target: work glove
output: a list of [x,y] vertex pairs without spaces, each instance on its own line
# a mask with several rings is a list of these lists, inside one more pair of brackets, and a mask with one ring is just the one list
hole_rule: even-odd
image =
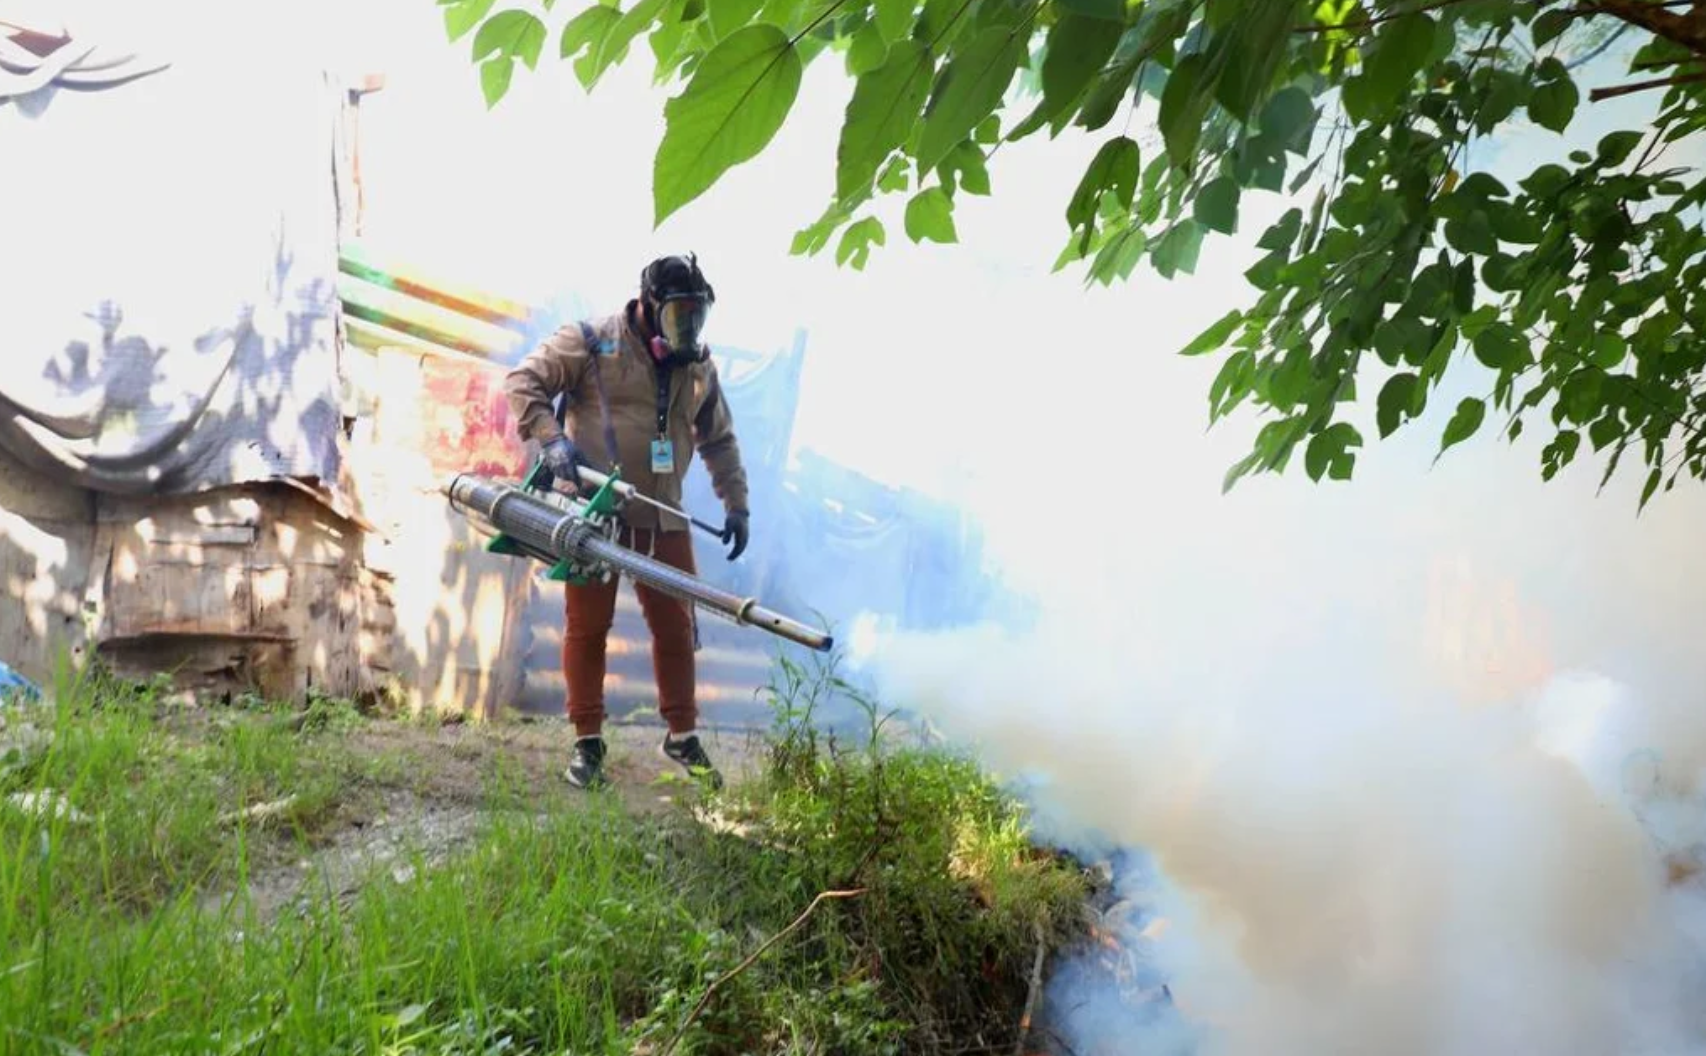
[[727,559],[732,562],[742,554],[747,546],[749,538],[749,514],[742,509],[728,513],[720,540],[726,545],[734,543]]
[[579,467],[590,466],[582,452],[567,436],[560,435],[542,445],[542,454],[547,466],[555,478],[568,484],[576,494],[580,494],[584,487],[578,472]]

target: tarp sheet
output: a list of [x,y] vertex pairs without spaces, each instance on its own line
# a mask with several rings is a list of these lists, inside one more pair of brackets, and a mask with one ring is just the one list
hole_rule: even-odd
[[172,493],[286,476],[336,480],[339,419],[335,300],[337,207],[333,164],[339,110],[336,83],[314,56],[300,12],[257,9],[221,15],[215,6],[172,7],[126,23],[76,4],[66,9],[70,25],[42,14],[56,6],[0,2],[0,20],[24,30],[0,28],[0,197],[0,360],[0,446],[27,464],[96,491]]

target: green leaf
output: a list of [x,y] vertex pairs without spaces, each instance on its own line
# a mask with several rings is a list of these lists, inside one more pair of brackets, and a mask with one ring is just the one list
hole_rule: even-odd
[[886,230],[876,217],[866,217],[849,226],[844,231],[836,252],[837,266],[843,266],[850,262],[854,270],[863,270],[868,260],[872,246],[883,246],[886,242]]
[[655,30],[649,35],[649,43],[656,62],[655,66],[654,83],[661,84],[690,57],[703,49],[699,36],[702,22],[671,19],[660,22]]
[[881,67],[886,59],[888,47],[875,23],[867,23],[853,38],[847,53],[846,62],[848,72],[856,78]]
[[1486,212],[1480,209],[1475,209],[1464,216],[1447,221],[1444,232],[1448,243],[1461,252],[1485,255],[1498,252],[1498,243]]
[[952,214],[952,201],[942,187],[931,187],[910,198],[905,211],[905,229],[908,236],[915,244],[926,240],[942,243],[953,243],[957,241],[957,233]]
[[1224,175],[1209,182],[1198,192],[1193,204],[1193,216],[1202,227],[1225,234],[1236,233],[1240,190],[1236,181]]
[[724,172],[756,155],[771,141],[796,100],[803,72],[800,58],[784,31],[772,25],[754,24],[727,37],[704,57],[684,91],[665,103],[666,130],[655,156],[653,177],[654,223],[658,224],[709,189]]
[[480,27],[473,41],[474,61],[478,62],[493,54],[516,57],[534,70],[548,34],[544,24],[532,14],[516,10],[507,10],[494,16]]
[[1311,479],[1318,482],[1324,474],[1335,480],[1348,480],[1353,472],[1354,456],[1350,450],[1361,446],[1363,438],[1355,427],[1345,422],[1337,422],[1314,435],[1306,447],[1305,456],[1306,470]]
[[1604,373],[1594,368],[1585,368],[1573,372],[1559,389],[1559,406],[1569,420],[1583,425],[1596,419],[1604,407],[1603,392]]
[[992,192],[984,154],[975,143],[968,140],[956,147],[943,161],[937,170],[952,195],[956,182],[959,187],[971,195],[987,196]]
[[894,43],[883,66],[859,78],[847,107],[837,151],[837,194],[844,199],[867,191],[882,161],[905,142],[918,119],[930,82],[933,65],[928,48],[911,39]]
[[1394,433],[1407,415],[1411,414],[1419,379],[1415,373],[1404,372],[1392,376],[1383,385],[1377,396],[1377,426],[1380,438],[1384,439]]
[[1486,409],[1484,401],[1477,398],[1464,398],[1459,403],[1456,410],[1444,431],[1440,454],[1471,437],[1477,432],[1484,420]]
[[1197,262],[1203,235],[1201,227],[1192,219],[1184,219],[1170,229],[1156,242],[1152,254],[1152,259],[1159,274],[1168,279],[1179,273],[1189,274],[1193,272]]
[[984,30],[945,64],[926,110],[918,147],[914,154],[921,172],[932,170],[954,146],[969,135],[999,104],[1026,52],[1026,38],[1022,34],[997,26]]
[[1510,325],[1502,321],[1493,321],[1475,335],[1472,344],[1476,356],[1482,363],[1490,368],[1502,371],[1519,370],[1533,361],[1526,340]]
[[1594,450],[1598,451],[1619,440],[1625,435],[1626,431],[1617,414],[1613,412],[1605,415],[1593,422],[1589,429],[1589,436]]
[[446,7],[443,14],[445,28],[449,41],[454,42],[481,23],[494,5],[496,0],[460,0],[462,1]]
[[1221,369],[1210,386],[1209,397],[1211,418],[1218,420],[1238,404],[1250,392],[1250,377],[1255,365],[1255,357],[1252,351],[1245,349],[1232,354],[1224,361]]
[[1040,120],[1045,121],[1066,113],[1100,72],[1104,64],[1113,54],[1121,38],[1120,26],[1109,21],[1068,13],[1049,31],[1041,75],[1043,101],[1039,109]]
[[910,163],[904,155],[894,155],[883,168],[877,179],[878,190],[883,193],[898,193],[907,190],[910,185]]
[[1536,16],[1530,27],[1531,36],[1534,48],[1539,49],[1559,37],[1579,15],[1565,6],[1541,12]]
[[[622,16],[615,8],[601,4],[593,4],[569,21],[564,27],[558,56],[565,60],[571,59],[584,49],[589,50],[589,55],[595,55],[606,37]],[[581,77],[582,83],[586,83],[586,77]]]
[[1252,111],[1269,93],[1278,70],[1291,51],[1290,37],[1299,6],[1296,0],[1238,0],[1236,20],[1216,33],[1211,45],[1220,63],[1213,90],[1214,99],[1240,122],[1250,123],[1257,115]]
[[1543,451],[1543,480],[1551,480],[1559,470],[1573,460],[1580,446],[1580,433],[1574,430],[1564,429],[1559,431],[1552,442]]
[[1599,142],[1597,149],[1598,161],[1605,167],[1612,168],[1622,164],[1633,152],[1643,137],[1640,132],[1626,130],[1608,133]]
[[921,11],[911,31],[912,38],[928,45],[934,52],[941,54],[953,48],[958,38],[962,36],[971,21],[965,15],[968,6],[965,0],[924,0]]
[[1520,107],[1526,105],[1530,95],[1530,84],[1516,73],[1501,69],[1495,69],[1489,72],[1489,82],[1484,99],[1473,114],[1475,129],[1485,135],[1490,133],[1509,118]]
[[1147,247],[1147,240],[1141,225],[1128,224],[1102,246],[1090,268],[1090,278],[1104,285],[1111,285],[1115,280],[1123,281],[1127,279],[1141,260]]
[[[1353,118],[1366,119],[1385,113],[1410,91],[1415,79],[1427,65],[1435,45],[1436,21],[1428,14],[1408,14],[1392,19],[1379,34],[1363,74],[1358,109],[1361,113],[1352,113]],[[1349,113],[1351,104],[1347,94],[1346,105]]]
[[1642,511],[1656,492],[1662,478],[1662,467],[1654,467],[1651,471],[1643,488],[1638,505],[1638,512]]
[[1244,313],[1238,309],[1233,309],[1202,332],[1178,353],[1182,356],[1197,356],[1220,348],[1232,333],[1244,320]]
[[791,244],[790,254],[796,256],[812,256],[822,251],[828,244],[836,228],[849,219],[851,208],[844,202],[837,200],[830,205],[825,214],[812,224],[796,232]]
[[1087,252],[1089,239],[1094,229],[1097,212],[1104,195],[1111,195],[1124,209],[1130,209],[1141,167],[1138,144],[1128,137],[1121,136],[1105,142],[1086,169],[1067,207],[1066,218],[1070,229],[1075,232],[1082,230],[1083,252]]
[[1579,92],[1575,83],[1566,77],[1541,83],[1534,88],[1527,107],[1530,118],[1538,125],[1556,133],[1562,133],[1571,122],[1579,100]]
[[1408,316],[1396,316],[1380,322],[1375,328],[1372,340],[1373,346],[1380,359],[1389,365],[1396,365],[1401,362],[1414,361],[1430,343],[1430,330],[1418,319]]
[[874,20],[885,41],[892,44],[902,39],[912,24],[915,7],[914,0],[874,0]]
[[1265,231],[1256,244],[1257,248],[1265,250],[1289,250],[1295,243],[1302,226],[1303,215],[1300,208],[1293,207]]
[[1176,166],[1186,169],[1195,158],[1205,117],[1213,99],[1209,87],[1202,83],[1205,61],[1201,53],[1193,53],[1180,61],[1169,76],[1161,98],[1158,120],[1168,154]]
[[1296,86],[1288,86],[1275,94],[1264,107],[1259,119],[1259,126],[1263,134],[1280,143],[1286,150],[1300,154],[1306,151],[1318,114],[1308,93]]
[[1089,18],[1123,23],[1125,16],[1125,0],[1056,0],[1062,9],[1071,13]]
[[491,59],[481,65],[480,74],[483,96],[489,109],[495,106],[506,93],[512,81],[514,62],[512,58],[505,56]]
[[1594,335],[1590,360],[1593,365],[1603,370],[1611,370],[1621,365],[1628,354],[1629,342],[1618,333],[1602,331]]
[[665,0],[640,0],[631,9],[620,14],[616,22],[607,29],[584,56],[575,63],[576,75],[586,89],[591,90],[606,71],[622,60],[633,40],[656,20],[665,5]]
[[752,22],[763,5],[763,0],[708,0],[707,15],[713,35],[713,42],[718,42],[743,28]]

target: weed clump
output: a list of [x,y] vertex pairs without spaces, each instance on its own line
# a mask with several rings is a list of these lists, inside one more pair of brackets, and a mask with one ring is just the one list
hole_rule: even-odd
[[[463,852],[435,859],[419,848],[385,864],[353,890],[325,888],[292,911],[264,914],[246,892],[257,862],[289,858],[323,836],[372,770],[351,731],[374,721],[333,700],[282,713],[257,701],[182,722],[157,688],[88,679],[28,713],[48,731],[46,746],[0,770],[0,793],[63,795],[77,817],[9,809],[0,815],[0,1031],[6,1051],[156,1052],[543,1053],[836,1053],[849,1055],[958,1052],[1012,1044],[1038,943],[1074,928],[1084,895],[1080,874],[1029,844],[1023,813],[971,759],[904,738],[826,662],[809,670],[782,660],[772,690],[776,719],[760,776],[721,792],[684,795],[675,815],[631,816],[614,797],[566,797],[494,774],[480,825]],[[813,712],[831,694],[856,701],[867,720],[851,741],[821,731]],[[244,822],[245,808],[288,803],[265,827]]]

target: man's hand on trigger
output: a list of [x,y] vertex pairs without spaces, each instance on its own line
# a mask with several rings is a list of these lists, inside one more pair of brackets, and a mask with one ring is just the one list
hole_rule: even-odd
[[749,514],[743,510],[730,511],[727,516],[721,538],[725,545],[732,543],[733,545],[727,559],[732,562],[740,556],[746,548],[749,540]]
[[567,483],[574,492],[578,494],[582,491],[583,483],[578,473],[579,468],[588,464],[583,454],[575,444],[563,434],[543,444],[542,454],[550,471],[559,480]]

